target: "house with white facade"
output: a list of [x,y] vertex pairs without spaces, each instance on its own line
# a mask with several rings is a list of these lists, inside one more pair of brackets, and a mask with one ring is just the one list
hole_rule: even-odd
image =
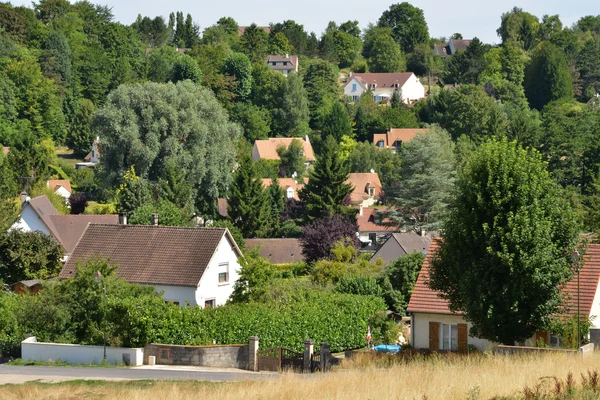
[[31,199],[24,194],[23,199],[22,208],[17,221],[12,225],[10,229],[19,229],[25,232],[38,231],[55,238],[63,247],[67,256],[72,252],[88,224],[119,224],[119,215],[93,215],[89,214],[69,215],[61,215],[47,197],[44,195]]
[[91,152],[87,154],[84,158],[84,162],[76,163],[76,169],[89,168],[93,168],[99,163],[100,159],[100,154],[99,150],[100,138],[96,137],[92,144]]
[[298,63],[298,56],[294,55],[284,54],[286,55],[269,55],[267,58],[267,66],[272,70],[281,72],[287,77],[289,73],[294,72],[298,73],[299,64]]
[[[452,313],[449,309],[448,302],[440,296],[439,292],[434,291],[427,286],[430,265],[432,258],[442,244],[441,239],[434,239],[431,243],[425,260],[417,280],[406,311],[411,315],[411,344],[413,348],[421,349],[457,351],[467,351],[469,345],[475,346],[478,350],[483,351],[494,348],[496,344],[488,340],[470,336],[471,323],[465,321],[463,312]],[[561,290],[566,305],[564,316],[573,318],[578,312],[577,304],[579,299],[580,316],[600,316],[600,244],[590,244],[583,258],[584,263],[580,271],[580,288],[578,292],[577,275]],[[542,340],[547,344],[554,345],[558,344],[559,338],[553,337],[547,332],[538,332],[523,344],[528,345],[534,345]],[[594,318],[592,328],[600,328],[599,318]]]
[[47,180],[47,187],[51,189],[55,193],[62,197],[68,202],[72,192],[72,189],[69,180]]
[[213,307],[224,304],[232,293],[234,284],[239,277],[240,265],[239,260],[243,255],[228,230],[223,228],[196,228],[161,226],[89,224],[60,274],[60,279],[68,279],[76,274],[76,265],[94,257],[109,258],[111,263],[117,266],[116,275],[131,283],[153,286],[157,291],[161,292],[165,300],[183,306]]
[[370,90],[375,102],[390,101],[395,91],[399,94],[404,103],[409,104],[417,101],[425,97],[425,89],[423,85],[413,72],[403,72],[401,73],[350,73],[346,84],[344,88],[344,95],[350,97],[357,101],[363,93]]

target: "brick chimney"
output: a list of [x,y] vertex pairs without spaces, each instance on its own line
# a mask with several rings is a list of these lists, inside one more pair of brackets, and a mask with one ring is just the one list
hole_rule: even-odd
[[157,226],[159,225],[159,214],[157,213],[153,213],[151,219],[151,221],[152,225]]

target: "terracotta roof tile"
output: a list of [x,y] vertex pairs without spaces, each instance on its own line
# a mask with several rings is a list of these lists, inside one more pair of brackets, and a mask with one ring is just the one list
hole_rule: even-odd
[[315,158],[312,146],[308,138],[271,138],[264,140],[255,140],[254,147],[256,148],[259,158],[264,159],[277,160],[281,159],[277,153],[277,148],[284,145],[286,150],[294,139],[299,140],[302,144],[304,148],[304,156],[307,161],[314,161]]
[[404,72],[400,73],[356,73],[352,75],[349,79],[355,77],[363,83],[367,87],[374,83],[377,88],[388,88],[393,87],[394,84],[398,84],[398,88],[402,88],[404,85],[413,74],[412,72]]
[[118,266],[117,275],[132,283],[180,286],[197,287],[202,276],[216,250],[221,238],[226,234],[240,256],[242,256],[227,230],[222,228],[194,228],[130,225],[110,225],[90,224],[87,228],[60,274],[60,278],[68,278],[74,273],[76,264],[95,256],[105,257]]
[[[288,188],[292,188],[294,191],[294,199],[299,200],[298,193],[304,186],[304,185],[308,183],[308,178],[303,178],[302,180],[298,179],[290,178],[278,178],[279,186],[286,192]],[[269,178],[263,178],[262,183],[263,187],[267,188],[271,186],[273,180]],[[287,193],[286,196],[287,199]]]
[[61,186],[66,189],[69,193],[72,193],[72,189],[69,180],[48,180],[47,183],[47,187],[55,191],[57,190],[59,186]]
[[400,141],[402,143],[408,142],[414,138],[417,134],[421,133],[425,134],[429,132],[429,129],[398,128],[391,128],[387,133],[379,134],[374,134],[373,138],[373,142],[375,146],[382,147],[377,144],[381,141],[383,141],[383,148],[393,148],[396,141]]
[[362,208],[362,214],[364,215],[357,214],[357,223],[359,232],[393,232],[398,230],[398,226],[392,226],[377,224],[376,221],[376,213],[383,210],[373,208]]
[[273,264],[281,264],[301,262],[305,260],[302,254],[302,248],[298,239],[286,238],[280,238],[278,239],[246,239],[245,244],[246,248],[251,249],[261,246],[259,252],[261,257],[268,259]]
[[382,187],[379,177],[377,173],[350,173],[346,183],[350,183],[355,188],[351,194],[351,201],[354,203],[359,203],[369,198],[368,187],[372,186],[374,189],[374,198],[377,199],[381,195]]

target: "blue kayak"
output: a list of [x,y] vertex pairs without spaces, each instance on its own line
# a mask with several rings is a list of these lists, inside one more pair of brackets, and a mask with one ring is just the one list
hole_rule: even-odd
[[381,344],[374,347],[374,351],[384,353],[389,353],[393,354],[397,353],[401,350],[401,346],[397,345],[389,344]]

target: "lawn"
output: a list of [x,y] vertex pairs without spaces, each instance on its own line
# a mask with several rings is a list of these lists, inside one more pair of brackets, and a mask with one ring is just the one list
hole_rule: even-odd
[[[33,383],[0,387],[0,399],[105,399],[220,399],[450,399],[532,399],[536,398],[563,399],[598,398],[598,375],[594,372],[600,364],[600,353],[585,357],[569,354],[554,354],[518,356],[477,355],[469,356],[436,356],[427,358],[419,357],[401,362],[389,357],[379,357],[376,361],[364,355],[329,373],[308,375],[285,373],[278,380],[259,382],[237,382],[229,383],[154,381],[120,382],[85,382],[79,381],[57,384]],[[572,384],[567,379],[570,373],[572,377]],[[560,397],[554,396],[557,391],[561,393]]]
[[77,162],[81,162],[85,161],[74,154],[73,150],[63,146],[56,147],[56,155],[59,161],[61,161],[70,166],[75,168]]

